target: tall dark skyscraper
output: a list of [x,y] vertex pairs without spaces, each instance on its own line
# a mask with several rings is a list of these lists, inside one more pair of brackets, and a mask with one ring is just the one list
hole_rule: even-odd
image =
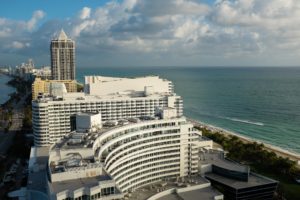
[[75,78],[75,42],[69,38],[67,36],[63,30],[61,30],[61,31],[57,38],[53,39],[51,42],[51,63],[52,79],[55,80],[74,80]]

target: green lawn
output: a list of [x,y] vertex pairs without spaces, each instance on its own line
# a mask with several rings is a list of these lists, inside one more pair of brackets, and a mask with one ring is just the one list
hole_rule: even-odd
[[295,182],[291,180],[286,177],[279,176],[276,174],[271,173],[267,173],[263,171],[259,171],[258,169],[257,173],[259,173],[263,175],[279,181],[280,182],[279,186],[279,190],[283,192],[283,196],[288,200],[295,200],[300,199],[300,184],[298,184]]

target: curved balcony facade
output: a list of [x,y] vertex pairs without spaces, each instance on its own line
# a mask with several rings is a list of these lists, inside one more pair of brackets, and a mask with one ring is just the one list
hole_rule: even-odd
[[198,151],[198,147],[196,143],[199,138],[200,134],[197,130],[193,129],[193,125],[186,122],[186,118],[177,118],[173,119],[154,120],[131,124],[116,128],[103,133],[94,141],[93,148],[95,155],[95,159],[100,161],[107,172],[111,175],[122,192],[127,192],[151,183],[164,179],[182,177],[196,173],[198,169],[197,155]]

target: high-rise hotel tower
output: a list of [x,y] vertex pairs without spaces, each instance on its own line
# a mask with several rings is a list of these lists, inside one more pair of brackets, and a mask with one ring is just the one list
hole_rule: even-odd
[[67,36],[63,30],[61,30],[61,31],[57,38],[53,39],[51,42],[51,63],[52,79],[55,80],[74,80],[75,78],[75,42],[69,38]]

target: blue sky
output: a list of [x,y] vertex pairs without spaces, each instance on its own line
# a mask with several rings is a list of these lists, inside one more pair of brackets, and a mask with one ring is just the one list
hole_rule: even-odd
[[[49,19],[56,18],[62,19],[70,17],[77,13],[81,9],[86,6],[94,8],[102,6],[108,1],[106,0],[3,0],[1,3],[0,12],[2,17],[6,17],[12,19],[22,20],[31,18],[33,12],[37,10],[41,10],[45,11],[46,15],[45,19]],[[63,6],[56,6],[61,5]]]
[[[100,7],[106,4],[110,0],[2,0],[0,8],[0,12],[2,17],[6,17],[12,19],[16,19],[21,20],[26,19],[30,19],[33,12],[37,10],[44,10],[47,14],[46,19],[57,18],[61,19],[73,16],[77,12],[84,7],[88,7],[95,8]],[[215,2],[212,0],[202,0],[201,2],[211,4]],[[56,6],[58,5],[64,5],[62,6]]]
[[17,65],[32,57],[37,65],[49,65],[49,42],[61,28],[76,42],[77,63],[79,67],[90,66],[278,66],[299,66],[300,60],[300,1],[296,0],[161,0],[121,0],[115,1],[101,0],[2,0],[0,10],[0,65]]

